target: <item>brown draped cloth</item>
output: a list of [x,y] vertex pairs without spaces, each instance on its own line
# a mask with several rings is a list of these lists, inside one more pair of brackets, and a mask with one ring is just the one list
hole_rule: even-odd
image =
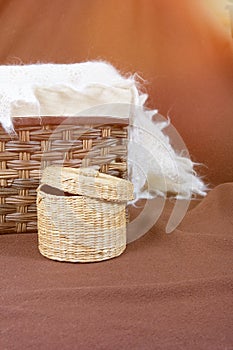
[[170,211],[171,204],[166,207],[162,216],[153,228],[140,239],[128,245],[126,250],[120,257],[100,263],[78,264],[56,262],[42,257],[37,250],[37,234],[5,235],[0,236],[0,332],[0,349],[96,349],[100,350],[105,349],[204,349],[233,349],[233,257],[232,206],[233,184],[224,184],[217,187],[200,203],[193,209],[188,212],[180,227],[170,234],[163,233]]
[[168,236],[164,231],[173,203],[168,203],[159,220],[149,232],[140,239],[128,245],[126,252],[118,258],[104,262],[91,264],[73,264],[50,261],[39,254],[37,247],[37,235],[0,235],[0,349],[101,349],[189,349],[218,350],[233,349],[233,184],[232,150],[233,142],[233,67],[231,34],[217,17],[207,1],[175,0],[68,0],[49,1],[45,0],[0,0],[0,64],[16,64],[42,62],[68,63],[94,59],[103,59],[111,62],[123,72],[137,72],[145,78],[145,90],[150,93],[149,107],[158,108],[163,115],[169,115],[173,124],[185,141],[193,160],[206,164],[200,170],[212,189],[204,200],[195,202],[178,228]]

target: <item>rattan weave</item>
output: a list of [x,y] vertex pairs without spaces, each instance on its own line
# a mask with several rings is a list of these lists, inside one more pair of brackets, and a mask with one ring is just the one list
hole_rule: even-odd
[[128,119],[111,118],[97,116],[99,117],[45,117],[41,118],[29,117],[15,117],[13,121],[16,131],[15,135],[9,135],[0,128],[0,234],[37,232],[36,189],[39,184],[42,169],[51,164],[77,168],[98,165],[101,172],[124,178],[128,175],[126,162],[127,154],[127,129]]
[[[129,181],[123,180],[88,169],[75,169],[65,168],[65,175],[62,182],[58,181],[54,181],[54,186],[58,185],[64,191],[63,184],[67,184],[66,191],[77,193],[77,189],[82,195],[72,195],[50,186],[53,182],[49,180],[49,174],[52,174],[51,180],[53,180],[55,172],[62,173],[61,169],[57,167],[48,167],[45,171],[42,177],[42,183],[47,184],[39,186],[37,200],[39,249],[42,255],[48,258],[61,261],[76,262],[94,262],[109,259],[119,255],[126,249],[126,221],[125,208],[127,200],[133,199],[133,186]],[[72,178],[76,186],[68,187]],[[84,195],[87,188],[87,196]],[[124,200],[121,198],[124,192]],[[113,190],[117,188],[117,192]]]

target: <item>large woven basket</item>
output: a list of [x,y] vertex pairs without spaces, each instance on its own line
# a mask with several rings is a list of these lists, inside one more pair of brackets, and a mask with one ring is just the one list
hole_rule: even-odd
[[0,234],[37,232],[36,192],[41,176],[41,171],[47,166],[53,164],[76,168],[96,165],[100,167],[101,172],[123,178],[127,178],[127,132],[128,118],[96,117],[17,117],[13,118],[16,134],[10,135],[0,128]]
[[133,198],[133,185],[128,181],[100,173],[93,169],[76,169],[56,167],[49,167],[45,169],[42,178],[42,184],[38,189],[37,203],[38,217],[38,230],[39,250],[43,256],[55,260],[73,262],[94,262],[109,259],[120,255],[126,249],[126,220],[125,209],[127,201]]

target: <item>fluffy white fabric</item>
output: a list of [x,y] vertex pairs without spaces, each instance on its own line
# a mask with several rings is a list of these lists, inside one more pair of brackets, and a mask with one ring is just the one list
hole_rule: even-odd
[[108,103],[133,103],[134,80],[132,78],[126,79],[121,76],[112,65],[102,62],[86,62],[77,64],[42,64],[19,66],[0,66],[0,120],[4,128],[10,132],[13,128],[11,120],[11,116],[25,116],[62,115],[66,116],[75,115],[91,107]]
[[152,122],[151,118],[156,111],[147,112],[143,106],[148,96],[139,92],[134,77],[125,78],[110,64],[103,62],[86,62],[77,64],[41,64],[21,66],[0,66],[0,122],[7,132],[13,131],[12,116],[34,116],[53,115],[57,116],[88,115],[95,114],[97,110],[103,115],[108,115],[131,118],[129,150],[129,162],[130,178],[134,185],[136,198],[150,198],[159,195],[164,195],[168,192],[176,193],[178,198],[189,198],[194,193],[205,195],[205,187],[203,183],[195,174],[193,168],[194,164],[190,159],[179,156],[172,147],[167,136],[163,132],[163,128],[168,124],[163,122]]

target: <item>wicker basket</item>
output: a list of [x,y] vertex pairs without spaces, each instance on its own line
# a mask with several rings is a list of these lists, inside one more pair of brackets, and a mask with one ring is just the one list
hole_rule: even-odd
[[0,127],[0,234],[37,232],[36,199],[36,189],[39,184],[42,170],[47,166],[53,164],[77,168],[98,165],[102,172],[123,178],[127,177],[127,131],[128,119],[105,117],[42,117],[42,119],[35,117],[15,117],[13,121],[16,133],[14,136],[6,134]]
[[126,222],[125,207],[128,200],[133,199],[133,185],[128,181],[100,173],[93,169],[76,169],[56,167],[49,167],[45,169],[42,178],[42,185],[39,186],[37,200],[39,250],[42,255],[53,260],[73,262],[94,262],[109,259],[118,256],[125,250],[126,244]]

